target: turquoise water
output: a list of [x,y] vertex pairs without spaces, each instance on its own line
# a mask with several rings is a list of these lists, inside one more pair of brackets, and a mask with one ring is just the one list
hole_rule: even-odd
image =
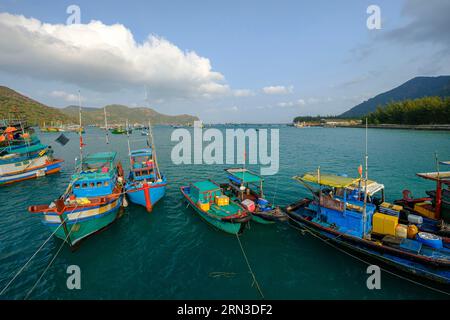
[[[65,245],[30,296],[31,299],[257,299],[259,295],[254,287],[236,238],[212,229],[183,204],[179,187],[185,183],[210,177],[217,181],[223,181],[225,165],[174,165],[169,158],[174,143],[170,141],[171,127],[156,127],[155,134],[160,166],[168,178],[169,184],[166,197],[158,203],[150,215],[144,208],[130,204],[122,218],[105,231],[85,241],[79,250],[73,252]],[[309,235],[303,235],[286,225],[260,225],[253,223],[240,238],[265,297],[269,299],[393,299],[442,298],[442,295],[382,272],[382,290],[370,291],[366,288],[366,265],[334,249]],[[64,148],[53,142],[57,134],[40,134],[41,140],[52,145],[56,156],[66,160],[60,174],[0,188],[0,291],[49,236],[50,232],[37,218],[26,211],[30,204],[49,203],[63,192],[69,180],[78,151],[77,136],[67,132],[70,141]],[[364,156],[364,130],[336,128],[304,128],[281,127],[280,132],[280,169],[277,175],[266,177],[266,196],[277,204],[285,205],[307,195],[300,184],[290,179],[293,175],[314,170],[320,165],[322,172],[345,173],[355,176]],[[450,160],[450,133],[370,129],[369,134],[369,177],[385,184],[387,200],[401,198],[401,191],[406,187],[418,196],[435,185],[414,176],[416,172],[435,171],[434,152],[438,152],[440,159]],[[60,248],[61,241],[53,238],[47,243],[1,298],[23,299]],[[120,160],[127,167],[127,144],[125,136],[111,135],[111,145],[105,145],[103,131],[88,127],[85,138],[87,152],[113,150],[118,151]],[[81,267],[81,290],[68,290],[66,286],[66,267],[74,264]],[[131,139],[144,140],[137,131]],[[133,143],[137,147],[145,145],[143,141]]]

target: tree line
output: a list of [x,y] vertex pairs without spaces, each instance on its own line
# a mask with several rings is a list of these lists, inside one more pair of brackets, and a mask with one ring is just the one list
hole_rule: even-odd
[[412,100],[406,100],[395,102],[391,102],[384,106],[380,106],[373,112],[363,117],[368,119],[368,123],[373,124],[407,124],[411,125],[432,124],[450,124],[450,97],[440,98],[442,97],[425,97]]

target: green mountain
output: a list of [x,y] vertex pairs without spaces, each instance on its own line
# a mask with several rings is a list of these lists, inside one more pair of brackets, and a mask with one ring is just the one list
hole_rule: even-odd
[[[0,119],[6,119],[20,116],[28,121],[29,124],[38,125],[55,123],[78,123],[79,111],[78,106],[71,106],[61,109],[50,107],[25,96],[5,86],[0,86]],[[124,124],[127,118],[130,123],[144,123],[149,119],[155,124],[183,124],[192,123],[199,118],[187,114],[172,116],[159,113],[152,109],[143,107],[135,108],[131,108],[121,105],[107,105],[108,123],[115,124]],[[90,108],[84,107],[82,110],[82,119],[84,124],[104,124],[104,113],[103,108]]]
[[51,122],[49,121],[60,122],[58,121],[67,122],[72,122],[72,119],[67,115],[63,113],[59,110],[45,105],[27,97],[5,86],[0,86],[0,119],[16,118],[19,116],[27,120],[29,124],[35,125],[40,124],[44,121]]
[[429,96],[444,97],[450,97],[450,76],[438,76],[436,77],[416,77],[389,91],[380,94],[354,107],[340,115],[340,117],[352,118],[353,117],[361,117],[371,112],[373,112],[380,106],[384,106],[390,103],[404,100],[421,98]]
[[[198,117],[184,114],[172,116],[159,113],[151,108],[141,107],[132,108],[122,105],[107,105],[106,108],[108,124],[124,124],[127,119],[130,124],[137,123],[145,124],[145,123],[149,118],[153,124],[183,124],[192,123],[197,120],[199,120]],[[82,107],[82,120],[84,124],[93,124],[104,125],[104,108],[92,108]],[[75,118],[79,116],[79,106],[69,106],[60,110],[69,117]]]

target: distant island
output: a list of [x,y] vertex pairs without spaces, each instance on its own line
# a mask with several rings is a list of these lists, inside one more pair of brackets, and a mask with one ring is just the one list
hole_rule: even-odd
[[440,97],[442,98],[450,96],[450,76],[438,76],[436,77],[416,77],[406,82],[395,88],[377,95],[374,97],[353,107],[349,110],[339,115],[339,117],[346,118],[360,118],[374,111],[379,107],[385,106],[389,103],[426,97]]
[[438,77],[416,77],[397,87],[391,90],[378,95],[354,107],[340,115],[336,116],[299,116],[293,119],[293,125],[298,127],[313,126],[361,127],[367,117],[370,127],[411,129],[438,130],[450,130],[450,76],[440,76]]
[[368,123],[377,125],[378,124],[398,124],[417,125],[440,124],[450,124],[450,97],[443,98],[439,97],[427,97],[423,98],[388,103],[387,105],[378,107],[375,111],[367,115]]
[[[48,106],[23,95],[5,86],[0,86],[0,118],[6,119],[19,115],[25,119],[30,125],[42,125],[43,123],[74,124],[78,123],[78,114],[79,110],[78,106],[69,106],[61,109]],[[132,108],[122,105],[108,105],[106,108],[108,116],[108,122],[111,124],[124,124],[127,118],[130,124],[135,123],[145,123],[149,118],[153,124],[176,124],[183,125],[190,124],[199,119],[195,116],[185,114],[181,115],[166,115],[158,112],[151,108],[141,107]],[[83,107],[83,124],[90,125],[103,125],[104,121],[104,109]]]

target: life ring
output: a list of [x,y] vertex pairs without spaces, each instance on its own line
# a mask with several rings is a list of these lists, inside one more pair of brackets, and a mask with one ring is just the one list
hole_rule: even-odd
[[423,244],[433,248],[439,249],[443,248],[442,238],[436,235],[429,233],[423,232],[419,232],[416,237],[419,242],[423,243]]

